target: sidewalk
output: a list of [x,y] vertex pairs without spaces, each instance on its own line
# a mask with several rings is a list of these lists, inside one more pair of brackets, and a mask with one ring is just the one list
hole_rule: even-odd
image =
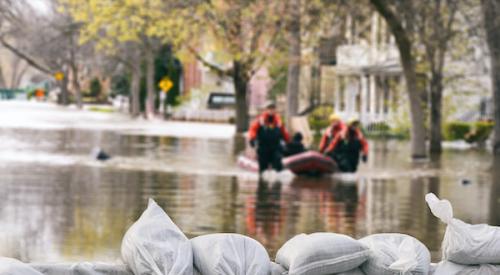
[[66,107],[55,105],[51,103],[28,102],[22,101],[0,101],[0,128],[25,128],[45,130],[73,129],[113,131],[134,135],[170,136],[175,137],[200,138],[228,139],[233,137],[235,133],[235,129],[234,125],[229,124],[190,122],[166,121],[158,119],[146,120],[142,118],[132,119],[128,115],[119,113],[112,113],[96,112],[85,110],[78,110],[73,106]]

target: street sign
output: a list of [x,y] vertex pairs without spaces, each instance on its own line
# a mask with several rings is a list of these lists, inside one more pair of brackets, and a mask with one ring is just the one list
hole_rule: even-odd
[[54,74],[54,78],[58,81],[60,81],[64,79],[64,73],[59,71]]
[[165,77],[159,82],[159,86],[161,90],[165,93],[166,93],[173,87],[173,83],[168,77]]

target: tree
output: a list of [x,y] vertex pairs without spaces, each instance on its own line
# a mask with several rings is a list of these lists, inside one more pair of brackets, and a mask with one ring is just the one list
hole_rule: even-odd
[[[414,27],[411,21],[403,21],[400,15],[396,13],[394,6],[390,4],[387,0],[369,0],[374,7],[385,20],[395,38],[400,55],[400,60],[403,68],[403,72],[406,82],[406,87],[408,95],[410,108],[411,128],[411,153],[413,158],[423,158],[427,157],[426,142],[425,119],[421,97],[424,92],[422,87],[417,84],[416,62],[415,55],[413,51],[413,44],[411,38],[411,31]],[[405,1],[405,3],[411,5],[411,1]]]
[[71,85],[76,99],[77,105],[80,109],[82,105],[80,78],[80,71],[85,62],[92,60],[87,57],[91,56],[88,44],[78,44],[80,30],[80,26],[73,21],[71,17],[58,9],[59,2],[56,0],[45,1],[48,8],[48,14],[41,14],[34,12],[30,5],[25,1],[15,2],[10,0],[6,0],[0,8],[2,10],[8,7],[10,10],[4,18],[5,22],[2,21],[6,27],[0,34],[0,43],[7,49],[34,68],[50,76],[57,72],[63,72],[64,78],[59,82],[61,91],[60,103],[65,105],[69,103],[68,88],[69,80],[71,80]]
[[481,0],[481,4],[484,17],[484,24],[490,56],[491,70],[492,88],[494,107],[494,119],[495,123],[493,137],[493,152],[495,156],[500,155],[500,74],[500,2],[497,0]]
[[237,132],[243,132],[247,130],[249,123],[248,104],[247,99],[249,82],[255,72],[265,64],[273,54],[273,50],[282,39],[285,20],[283,15],[286,8],[286,2],[257,0],[253,1],[243,0],[231,0],[225,1],[207,0],[196,6],[199,17],[188,14],[184,19],[191,26],[197,25],[198,29],[195,35],[198,41],[208,41],[213,38],[221,52],[223,52],[230,65],[226,67],[215,64],[204,57],[201,49],[192,44],[188,44],[187,48],[204,65],[223,76],[228,76],[233,79],[236,96],[236,126]]
[[427,72],[430,94],[429,92],[430,120],[430,153],[440,153],[442,150],[441,144],[442,138],[442,104],[443,99],[445,58],[449,48],[450,43],[458,33],[455,27],[457,13],[459,6],[459,2],[465,3],[465,1],[451,0],[425,0],[423,1],[413,2],[413,5],[406,5],[411,8],[404,11],[408,14],[406,17],[413,16],[415,17],[414,23],[417,31],[417,43],[422,44],[424,49],[423,56],[426,61]]
[[[78,0],[62,0],[64,6],[77,22],[82,25],[82,38],[80,42],[95,41],[97,49],[117,57],[116,51],[126,44],[129,50],[135,49],[132,60],[128,60],[125,64],[129,64],[132,72],[131,94],[132,98],[132,112],[135,116],[138,112],[138,93],[140,85],[140,67],[141,61],[136,59],[143,56],[146,66],[146,85],[147,89],[146,110],[146,117],[151,118],[155,112],[156,83],[154,81],[154,73],[155,67],[154,58],[163,40],[169,39],[162,28],[171,27],[165,23],[176,20],[166,17],[165,4],[161,0],[139,1],[127,1],[123,0],[109,1],[92,0],[88,1]],[[124,55],[123,60],[128,59]]]
[[287,84],[286,88],[287,96],[287,114],[288,124],[290,128],[292,117],[298,114],[299,101],[300,81],[301,57],[301,15],[301,0],[290,0],[289,13],[290,18],[288,26],[289,31],[289,57],[288,61]]

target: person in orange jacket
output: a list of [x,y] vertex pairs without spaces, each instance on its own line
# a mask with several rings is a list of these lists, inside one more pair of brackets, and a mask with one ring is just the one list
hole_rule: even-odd
[[361,130],[359,121],[355,119],[351,121],[346,129],[338,135],[333,140],[326,149],[326,154],[330,156],[334,160],[335,160],[339,168],[343,172],[356,172],[359,163],[360,155],[363,162],[367,162],[369,148],[368,143]]
[[326,130],[321,139],[319,147],[319,152],[324,154],[327,148],[330,144],[341,132],[345,131],[346,127],[339,116],[334,113],[332,113],[329,118],[329,119],[331,123],[330,127]]
[[257,152],[259,168],[259,175],[270,167],[270,164],[274,170],[279,171],[283,170],[282,161],[282,155],[283,151],[282,142],[289,143],[289,135],[282,122],[281,118],[277,112],[276,114],[276,107],[274,103],[270,103],[266,105],[266,110],[253,121],[248,132],[249,145],[254,148],[257,147]]

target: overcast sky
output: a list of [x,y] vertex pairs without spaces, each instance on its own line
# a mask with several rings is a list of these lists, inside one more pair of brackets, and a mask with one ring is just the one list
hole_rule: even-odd
[[49,11],[47,2],[45,1],[47,0],[27,0],[27,2],[33,6],[37,12],[43,13],[47,13]]

